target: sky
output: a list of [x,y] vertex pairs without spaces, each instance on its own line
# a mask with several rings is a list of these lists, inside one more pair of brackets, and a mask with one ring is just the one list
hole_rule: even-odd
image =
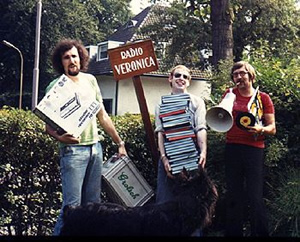
[[[150,5],[151,5],[150,0],[131,0],[131,7],[132,11],[135,15],[139,13],[144,9]],[[167,4],[173,1],[174,0],[156,0],[156,2],[159,2]]]
[[132,0],[131,3],[131,7],[132,11],[135,15],[139,13],[148,6],[150,5],[149,1],[147,0]]
[[[136,15],[139,13],[148,6],[151,5],[150,1],[148,0],[132,0],[131,3],[131,9],[135,16]],[[296,5],[299,10],[300,8],[300,0],[297,0]],[[169,0],[159,0],[163,2],[165,1],[168,2],[172,2]]]

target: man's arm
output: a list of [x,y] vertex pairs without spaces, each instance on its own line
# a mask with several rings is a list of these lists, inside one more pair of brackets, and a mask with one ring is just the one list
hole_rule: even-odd
[[123,155],[127,155],[124,142],[123,142],[118,133],[111,119],[107,113],[104,107],[105,106],[103,106],[98,113],[97,116],[98,119],[105,132],[107,133],[118,146],[119,154]]
[[75,137],[67,133],[61,134],[63,135],[57,134],[59,133],[50,126],[51,125],[46,124],[46,132],[51,136],[57,140],[63,143],[70,144],[76,144],[80,142],[79,138],[75,138]]
[[199,164],[204,168],[206,163],[207,149],[207,133],[206,129],[202,129],[197,132],[197,142],[199,147],[201,151],[199,159]]

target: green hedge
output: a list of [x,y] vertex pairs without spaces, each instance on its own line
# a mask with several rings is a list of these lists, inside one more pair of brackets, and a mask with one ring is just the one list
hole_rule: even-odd
[[[61,206],[62,199],[58,159],[58,142],[45,133],[44,123],[30,111],[20,110],[4,106],[0,111],[0,214],[0,235],[51,235]],[[299,149],[290,149],[285,138],[287,134],[282,133],[286,128],[279,122],[278,127],[279,134],[267,140],[266,159],[266,193],[265,197],[270,214],[271,236],[290,236],[299,237],[299,168],[297,164]],[[129,156],[151,186],[156,190],[156,169],[150,153],[142,120],[140,115],[124,114],[126,115],[111,117],[123,140],[126,142],[126,146]],[[219,194],[219,199],[217,203],[216,212],[212,225],[203,232],[208,236],[223,236],[225,214],[224,195],[226,190],[224,178],[224,168],[223,155],[225,142],[223,133],[218,133],[208,130],[208,154],[206,167],[209,175],[215,181]],[[99,126],[99,134],[101,138],[105,160],[118,151],[117,147]],[[105,189],[102,194],[104,201],[106,198]],[[150,120],[154,123],[152,115]],[[248,229],[247,224],[244,229]]]
[[0,234],[33,235],[42,235],[50,233],[57,216],[57,211],[61,202],[61,195],[57,185],[60,181],[58,170],[57,157],[57,143],[52,140],[45,132],[43,123],[34,115],[29,111],[18,110],[10,108],[0,110],[0,196],[1,206],[0,229]]
[[[45,124],[30,111],[19,110],[13,108],[7,107],[0,110],[0,198],[1,204],[0,227],[0,234],[9,235],[50,235],[58,215],[62,200],[61,188],[59,170],[58,142],[45,133]],[[120,117],[112,117],[118,131],[125,142],[129,156],[151,186],[155,189],[156,181],[156,168],[154,166],[146,139],[143,123],[140,115],[131,115],[127,114]],[[99,134],[101,138],[105,160],[117,152],[117,147],[102,129],[99,126]],[[106,200],[106,194],[104,190],[102,194],[104,200]]]

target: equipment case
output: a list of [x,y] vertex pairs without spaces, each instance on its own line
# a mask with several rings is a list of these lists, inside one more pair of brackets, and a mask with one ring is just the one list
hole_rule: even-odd
[[128,156],[120,156],[116,155],[113,156],[103,164],[103,177],[104,187],[107,192],[108,197],[115,202],[129,207],[140,206],[146,203],[154,194],[154,193],[151,187],[140,173],[137,168],[132,161]]

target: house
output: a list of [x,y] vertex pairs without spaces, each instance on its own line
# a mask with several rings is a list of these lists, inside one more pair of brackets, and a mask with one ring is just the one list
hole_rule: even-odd
[[[156,20],[152,9],[163,6],[155,4],[146,8],[113,33],[107,40],[97,44],[97,46],[87,46],[91,58],[88,72],[96,76],[101,90],[105,106],[108,113],[114,115],[122,115],[126,113],[140,113],[140,109],[132,79],[132,78],[116,81],[114,78],[112,69],[108,57],[108,50],[125,44],[126,43],[146,39],[146,36],[140,36],[137,32],[138,29]],[[159,70],[149,73],[145,73],[140,76],[148,108],[149,114],[154,114],[156,105],[160,102],[160,96],[170,94],[170,87],[168,81],[168,73],[160,70],[160,67]],[[190,93],[201,96],[206,99],[210,99],[210,91],[211,89],[207,74],[196,70],[192,72],[192,82],[189,88]],[[161,45],[156,47],[154,43],[154,48],[157,52]],[[158,58],[159,66],[162,64]],[[159,43],[163,45],[167,43]]]

